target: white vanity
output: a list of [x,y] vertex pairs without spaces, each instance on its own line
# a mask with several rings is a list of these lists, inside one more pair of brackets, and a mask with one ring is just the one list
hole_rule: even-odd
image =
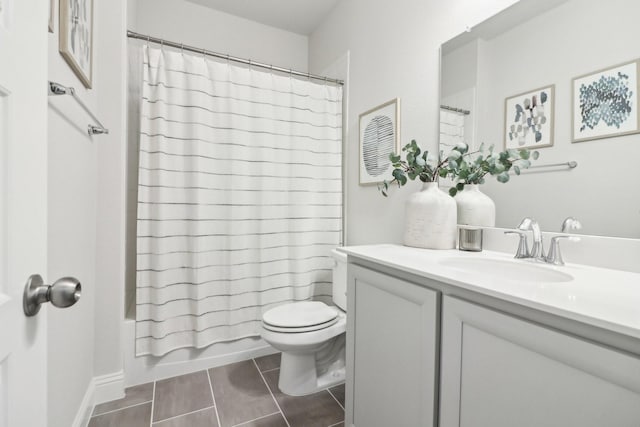
[[509,254],[486,251],[479,253],[419,249],[396,245],[370,245],[344,248],[349,260],[347,348],[346,425],[360,427],[408,427],[429,426],[452,427],[640,427],[640,274],[574,264],[557,267],[512,258]]

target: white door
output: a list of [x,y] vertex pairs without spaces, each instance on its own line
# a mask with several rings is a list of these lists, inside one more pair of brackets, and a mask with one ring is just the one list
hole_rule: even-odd
[[47,38],[48,0],[0,0],[0,427],[45,427],[47,418],[46,373],[46,309],[42,309],[37,316],[27,318],[23,312],[22,294],[25,283],[31,274],[45,274],[47,270],[47,120]]

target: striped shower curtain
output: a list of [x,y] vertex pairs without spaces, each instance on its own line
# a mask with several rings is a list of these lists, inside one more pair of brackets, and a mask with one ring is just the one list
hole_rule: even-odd
[[201,348],[211,344],[259,335],[262,312],[284,302],[331,297],[331,248],[340,244],[342,233],[342,178],[341,173],[342,125],[342,87],[291,78],[193,55],[145,46],[141,88],[138,191],[136,324],[136,355],[162,355],[175,349],[187,347]]

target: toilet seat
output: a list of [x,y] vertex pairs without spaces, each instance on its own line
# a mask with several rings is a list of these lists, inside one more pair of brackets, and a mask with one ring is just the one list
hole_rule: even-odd
[[339,312],[335,307],[331,307],[319,301],[305,301],[292,303],[282,305],[269,310],[263,315],[263,327],[274,332],[295,333],[311,332],[329,327],[337,322]]

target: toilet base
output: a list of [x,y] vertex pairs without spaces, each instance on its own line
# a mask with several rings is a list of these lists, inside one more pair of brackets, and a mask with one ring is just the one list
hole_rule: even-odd
[[301,396],[311,394],[344,382],[346,374],[345,361],[345,339],[346,335],[344,333],[324,343],[313,351],[282,351],[279,381],[278,386],[283,393],[294,396]]
[[311,354],[304,355],[288,353],[282,353],[280,373],[278,387],[285,394],[293,396],[301,396],[311,394],[319,391],[345,382],[346,370],[344,363],[337,362],[323,373],[319,375],[317,373],[315,355]]

